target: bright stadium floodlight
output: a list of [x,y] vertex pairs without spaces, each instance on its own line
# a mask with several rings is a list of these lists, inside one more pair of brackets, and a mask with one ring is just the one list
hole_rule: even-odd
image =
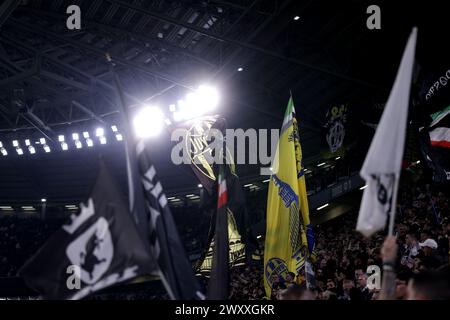
[[12,144],[14,147],[18,147],[19,145],[18,141],[17,140],[13,140],[12,143]]
[[36,152],[36,150],[34,146],[30,145],[29,144],[28,149],[30,154],[35,154]]
[[0,148],[3,148],[3,144],[0,140]]
[[61,141],[61,147],[63,151],[69,150],[68,149],[68,144],[67,143],[63,141],[62,143]]
[[184,103],[178,105],[181,118],[181,120],[188,120],[205,114],[214,110],[217,106],[219,102],[219,96],[217,91],[215,88],[205,85],[200,85],[196,91],[187,94]]
[[22,148],[18,147],[16,149],[18,155],[23,155],[23,152]]
[[51,150],[49,146],[45,144],[43,147],[44,151],[47,153],[49,153]]
[[81,149],[82,148],[82,144],[80,140],[76,140],[75,143],[75,145],[77,149]]
[[1,152],[3,156],[7,156],[8,154],[7,150],[6,149],[2,147],[1,149],[0,147],[0,152]]
[[25,139],[25,144],[26,146],[30,146],[30,140],[29,139]]
[[217,91],[215,88],[205,85],[200,85],[196,93],[198,97],[198,102],[200,103],[200,107],[206,111],[208,111],[212,110],[216,108],[219,102],[219,96]]
[[136,116],[133,121],[134,128],[137,136],[141,138],[152,137],[158,135],[162,131],[164,124],[164,115],[162,111],[158,108],[154,107],[144,107]]
[[40,140],[40,144],[45,145],[46,143],[46,142],[45,138],[40,138],[39,142]]
[[118,129],[116,125],[112,125],[111,128],[113,132],[118,132]]
[[59,135],[58,138],[59,143],[60,142],[64,142],[65,140],[65,139],[64,135]]
[[42,198],[41,201],[43,203],[47,202],[47,199],[46,198]]
[[117,141],[122,141],[123,139],[123,138],[122,134],[118,133],[117,132],[116,137]]
[[101,137],[104,136],[104,129],[102,128],[97,128],[96,131],[96,135],[97,137]]
[[183,120],[183,114],[180,112],[174,112],[173,117],[174,121],[179,122]]
[[197,90],[193,92],[189,92],[184,100],[178,100],[176,109],[174,105],[170,105],[169,109],[173,114],[173,120],[177,122],[188,120],[201,116],[215,110],[219,103],[219,94],[215,88],[207,85],[200,85]]
[[79,140],[79,134],[77,133],[73,133],[72,135],[72,139],[75,140]]
[[107,142],[106,137],[102,136],[99,137],[100,144],[106,144]]
[[86,141],[87,146],[89,147],[93,147],[93,140],[89,138],[87,138]]
[[186,104],[185,100],[181,99],[180,98],[177,102],[178,109],[184,109],[186,105]]
[[201,184],[196,185],[199,187],[197,188],[202,188],[204,186]]
[[87,139],[88,137],[89,139],[89,132],[83,132],[83,137]]

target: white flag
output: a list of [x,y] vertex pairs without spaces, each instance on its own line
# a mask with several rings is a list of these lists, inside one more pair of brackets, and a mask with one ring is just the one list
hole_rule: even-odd
[[413,28],[404,52],[391,92],[362,168],[360,174],[368,186],[364,191],[357,224],[356,230],[368,237],[375,232],[384,228],[386,224],[387,217],[396,201],[396,195],[402,162],[409,102],[410,90],[415,52],[417,29]]

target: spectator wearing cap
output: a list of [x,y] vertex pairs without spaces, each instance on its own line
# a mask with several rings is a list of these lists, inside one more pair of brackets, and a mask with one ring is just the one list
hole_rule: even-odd
[[420,248],[421,247],[423,255],[422,259],[423,265],[427,270],[430,270],[438,268],[441,264],[439,259],[437,256],[437,251],[438,245],[436,241],[432,239],[428,238],[423,242],[419,243]]
[[438,245],[436,241],[432,239],[426,239],[424,242],[420,243],[419,242],[419,246],[423,249],[425,255],[430,255],[434,252],[432,251],[438,248]]

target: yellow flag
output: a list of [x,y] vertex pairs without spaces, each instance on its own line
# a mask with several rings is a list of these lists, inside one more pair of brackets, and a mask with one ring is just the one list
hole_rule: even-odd
[[305,259],[310,256],[314,248],[314,239],[310,222],[304,172],[302,165],[302,156],[297,123],[293,101],[291,96],[286,110],[275,157],[273,165],[268,194],[266,236],[264,258],[264,280],[267,297],[270,297],[273,283],[276,276],[283,283],[289,271],[297,275],[304,271]]

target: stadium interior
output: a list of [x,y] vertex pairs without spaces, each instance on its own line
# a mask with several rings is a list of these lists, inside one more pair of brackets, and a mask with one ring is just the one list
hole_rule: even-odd
[[[195,266],[208,248],[208,237],[216,204],[188,164],[174,164],[171,158],[175,142],[170,136],[185,115],[177,112],[191,93],[213,88],[218,100],[212,113],[224,117],[228,129],[280,129],[290,94],[294,101],[299,130],[310,217],[314,230],[323,274],[317,280],[323,288],[317,299],[346,298],[345,283],[358,270],[379,262],[383,237],[379,235],[368,241],[354,231],[365,183],[359,173],[392,87],[411,27],[418,26],[417,57],[424,68],[448,67],[448,58],[439,39],[448,29],[448,18],[432,4],[422,7],[382,1],[382,29],[370,31],[366,26],[368,1],[256,0],[132,0],[3,0],[0,7],[0,296],[12,299],[36,299],[37,293],[29,289],[17,274],[20,268],[89,196],[99,170],[99,157],[104,160],[124,195],[128,196],[125,144],[126,126],[122,119],[114,77],[106,53],[112,57],[130,115],[137,118],[143,106],[158,107],[158,113],[147,127],[160,131],[146,140],[149,155],[161,182],[182,243],[190,262]],[[414,118],[408,127],[398,203],[404,223],[398,221],[397,231],[401,238],[410,233],[413,224],[419,241],[422,233],[429,231],[438,244],[440,265],[448,264],[449,204],[449,183],[436,183],[412,131],[418,126]],[[231,265],[229,300],[264,300],[263,257],[270,176],[260,175],[261,162],[235,165],[244,192],[249,218],[249,228],[260,246],[259,256]],[[86,299],[168,299],[168,295],[160,281],[147,279],[106,289]],[[330,152],[326,124],[331,110],[344,110],[345,137],[338,152]],[[71,4],[81,8],[81,29],[69,30],[66,24],[69,14],[66,10]],[[205,291],[209,278],[196,269],[196,278]],[[353,293],[349,295],[356,300],[372,299]],[[282,299],[281,287],[272,299]],[[248,144],[244,159],[250,159]],[[351,260],[348,270],[342,260]]]

